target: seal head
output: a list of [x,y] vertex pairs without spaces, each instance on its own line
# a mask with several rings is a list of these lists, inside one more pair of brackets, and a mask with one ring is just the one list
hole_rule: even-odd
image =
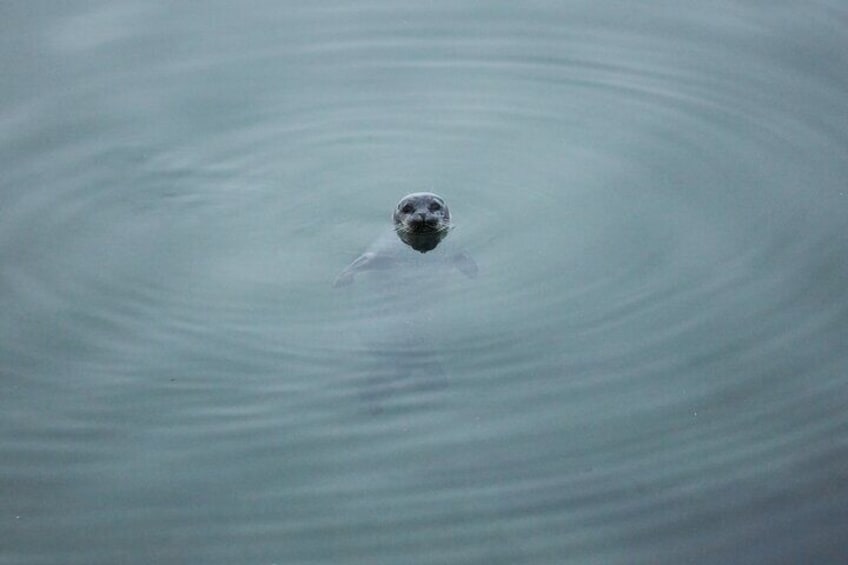
[[433,249],[446,237],[451,228],[450,217],[450,212],[443,198],[433,193],[425,192],[419,192],[410,194],[401,199],[393,213],[393,221],[396,234],[405,243],[417,251],[424,253]]

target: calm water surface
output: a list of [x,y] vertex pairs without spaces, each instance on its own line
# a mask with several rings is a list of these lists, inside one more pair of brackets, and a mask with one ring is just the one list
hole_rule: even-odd
[[[0,560],[5,564],[586,563],[842,563],[848,553],[848,10],[842,2],[478,2],[210,2],[195,5],[161,2],[3,3],[0,15]],[[410,292],[369,293],[367,283],[334,290],[334,276],[389,226],[389,212],[402,194],[431,190],[448,198],[457,227],[446,240],[474,255],[481,274],[474,280],[448,273],[410,283]],[[375,410],[362,376],[438,356],[439,387],[396,387],[388,409]],[[413,311],[414,333],[385,313]]]

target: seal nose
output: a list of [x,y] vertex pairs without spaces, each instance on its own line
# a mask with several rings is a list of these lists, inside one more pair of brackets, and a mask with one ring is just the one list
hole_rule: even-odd
[[417,228],[426,225],[426,213],[417,213],[410,216],[409,221],[410,225]]

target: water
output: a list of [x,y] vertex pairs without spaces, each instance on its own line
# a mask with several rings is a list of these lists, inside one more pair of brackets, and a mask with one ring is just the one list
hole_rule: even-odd
[[[838,563],[848,553],[848,339],[848,59],[848,12],[840,2],[668,2],[396,3],[211,3],[191,6],[160,2],[5,3],[0,10],[0,166],[3,172],[0,217],[0,562],[4,564],[219,563]],[[401,390],[392,410],[370,411],[354,373],[375,360],[361,336],[376,328],[360,289],[332,289],[334,276],[389,225],[389,211],[401,195],[424,189],[446,196],[457,226],[448,240],[468,250],[481,269],[476,280],[448,280],[426,319],[428,347],[440,355],[448,386]]]

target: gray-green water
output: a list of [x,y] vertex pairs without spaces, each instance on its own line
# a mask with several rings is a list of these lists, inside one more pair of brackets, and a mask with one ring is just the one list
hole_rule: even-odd
[[[848,10],[843,2],[483,2],[3,2],[0,12],[0,564],[24,564],[771,563],[842,563],[848,551]],[[439,352],[448,386],[399,391],[390,410],[370,410],[354,375],[379,362],[362,338],[384,323],[360,288],[331,289],[336,274],[388,226],[390,209],[403,194],[421,190],[439,191],[451,205],[457,227],[448,240],[469,250],[481,268],[478,278],[440,281],[443,293],[414,303],[429,342],[419,350]]]

